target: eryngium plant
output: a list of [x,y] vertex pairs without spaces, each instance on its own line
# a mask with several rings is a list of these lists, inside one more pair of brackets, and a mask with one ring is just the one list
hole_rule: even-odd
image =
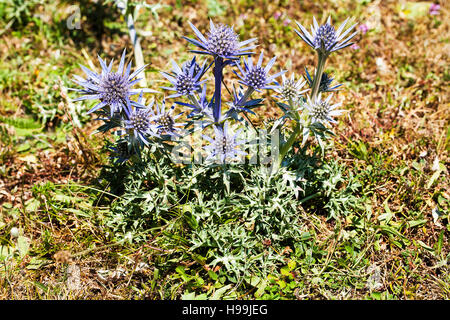
[[[79,65],[88,78],[85,78],[75,75],[73,81],[84,88],[81,89],[70,89],[82,95],[73,101],[86,100],[97,100],[98,103],[87,112],[98,114],[97,120],[103,120],[104,124],[97,130],[104,133],[112,129],[121,128],[115,131],[119,137],[116,146],[108,147],[113,153],[112,157],[117,162],[122,163],[126,161],[135,154],[140,155],[141,149],[149,144],[149,140],[154,137],[158,137],[158,125],[156,121],[157,118],[152,109],[153,102],[148,106],[143,105],[143,98],[142,94],[145,92],[158,92],[148,88],[132,88],[142,79],[137,76],[144,70],[146,66],[142,66],[131,73],[131,62],[127,66],[125,62],[126,54],[126,50],[124,50],[121,57],[117,72],[112,71],[113,61],[108,64],[102,59],[98,57],[101,68],[101,73],[93,71],[82,65]],[[135,95],[139,95],[137,101],[131,99]]]
[[[343,111],[337,108],[342,104],[332,102],[333,94],[342,84],[332,85],[334,79],[324,71],[327,58],[332,53],[352,45],[350,41],[357,32],[349,34],[356,24],[346,29],[348,18],[336,31],[332,25],[330,17],[325,24],[319,25],[314,17],[310,33],[297,21],[300,30],[295,30],[300,37],[318,53],[318,60],[313,78],[305,67],[304,81],[296,78],[294,71],[289,78],[284,76],[285,70],[270,74],[276,61],[275,56],[264,66],[262,51],[255,62],[252,56],[256,47],[254,38],[242,41],[233,28],[222,24],[216,25],[210,20],[210,29],[205,35],[189,22],[197,39],[182,37],[197,48],[190,52],[206,57],[201,64],[196,56],[180,65],[173,61],[171,72],[160,72],[171,84],[161,88],[170,91],[169,99],[176,98],[175,104],[190,108],[184,123],[180,118],[185,112],[175,113],[175,105],[166,106],[166,97],[161,103],[152,101],[149,105],[145,105],[142,94],[146,92],[158,92],[147,88],[133,88],[139,81],[138,75],[144,70],[145,65],[131,73],[131,63],[126,65],[125,61],[126,53],[124,49],[117,72],[112,71],[113,62],[107,63],[99,57],[101,72],[97,73],[81,66],[87,77],[75,76],[74,82],[84,88],[75,90],[82,95],[74,100],[95,100],[100,101],[87,113],[95,113],[105,122],[99,129],[102,133],[115,128],[119,138],[116,146],[109,147],[114,153],[113,157],[120,163],[124,162],[134,155],[140,155],[142,149],[150,146],[154,142],[164,146],[168,140],[177,141],[185,134],[197,130],[208,130],[213,136],[201,135],[209,145],[203,148],[207,160],[215,160],[222,165],[247,154],[241,149],[247,142],[239,137],[241,130],[237,128],[232,130],[232,122],[239,125],[249,113],[254,113],[253,109],[261,105],[264,99],[251,97],[265,90],[274,90],[279,100],[277,104],[284,112],[283,116],[275,122],[271,131],[280,130],[283,137],[289,132],[289,138],[282,139],[276,159],[272,159],[273,168],[277,171],[286,155],[301,135],[302,146],[311,135],[316,138],[323,151],[323,140],[331,133],[330,126],[336,123],[335,116],[339,116]],[[224,68],[234,68],[233,72],[237,77],[231,91],[227,87],[228,95],[224,92]],[[212,90],[208,90],[210,79],[212,80]],[[132,100],[134,95],[139,95],[138,101]],[[212,77],[207,79],[208,72],[212,72]],[[281,76],[281,84],[276,81]],[[290,131],[287,124],[292,124]],[[304,88],[307,83],[310,89]],[[209,98],[208,92],[213,92]]]
[[[189,23],[197,39],[182,37],[198,48],[190,52],[212,58],[207,67],[204,62],[201,66],[196,63],[196,56],[180,68],[174,61],[172,73],[162,72],[163,76],[174,86],[162,88],[176,92],[169,97],[185,97],[189,101],[175,101],[180,105],[189,107],[193,110],[189,115],[192,120],[188,122],[188,126],[193,124],[193,119],[200,123],[200,128],[213,127],[214,137],[201,136],[211,144],[203,148],[207,153],[206,160],[216,160],[219,164],[224,164],[236,159],[238,155],[246,154],[238,147],[245,142],[238,137],[241,130],[237,130],[234,134],[230,132],[230,121],[244,121],[240,114],[248,112],[253,113],[252,109],[260,105],[263,99],[251,99],[252,93],[264,90],[276,89],[280,86],[275,80],[286,71],[268,75],[274,65],[276,57],[272,58],[267,65],[263,67],[263,52],[259,56],[258,61],[254,63],[252,57],[256,39],[252,39],[241,41],[239,36],[231,27],[222,24],[216,25],[211,20],[209,32],[205,35],[196,28],[193,24]],[[229,101],[225,100],[223,84],[224,80],[224,68],[235,68],[234,73],[238,78],[237,87],[233,85],[233,91],[229,96]],[[200,80],[211,69],[213,74],[213,97],[207,98],[207,80]],[[222,109],[225,105],[229,106],[227,111]],[[244,66],[239,63],[242,57]]]
[[331,86],[333,79],[329,74],[324,72],[327,59],[331,53],[346,48],[352,44],[351,39],[355,36],[357,32],[347,35],[355,28],[355,24],[345,30],[349,18],[346,19],[337,30],[331,25],[331,19],[329,16],[326,23],[320,26],[314,16],[311,28],[311,33],[297,21],[296,23],[300,30],[295,30],[299,37],[317,52],[318,57],[316,70],[313,78],[306,68],[304,77],[310,88],[306,99],[300,99],[296,98],[300,89],[303,85],[298,82],[295,86],[294,77],[289,81],[283,78],[283,86],[278,91],[279,97],[287,103],[277,103],[286,114],[278,120],[278,124],[285,123],[288,119],[293,121],[293,130],[288,139],[280,147],[279,159],[275,163],[275,167],[279,167],[288,152],[300,135],[302,136],[302,146],[306,143],[308,136],[313,135],[317,140],[323,151],[323,139],[332,132],[329,128],[331,124],[337,123],[333,117],[341,114],[344,111],[335,109],[342,104],[339,103],[331,104],[332,94],[325,98],[321,98],[324,94],[336,91],[342,84]]

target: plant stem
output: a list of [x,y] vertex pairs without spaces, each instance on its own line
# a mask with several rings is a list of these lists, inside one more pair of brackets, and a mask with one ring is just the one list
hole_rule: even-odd
[[244,115],[248,123],[250,123],[255,132],[258,132],[257,128],[255,126],[245,111],[243,111],[243,115]]
[[321,53],[318,53],[318,64],[317,66],[315,75],[314,75],[312,87],[310,95],[311,100],[314,101],[316,100],[319,90],[321,79],[324,71],[326,60],[328,56]]
[[275,170],[276,172],[281,165],[281,164],[285,156],[294,143],[297,139],[302,130],[302,127],[299,122],[296,122],[294,129],[289,138],[288,141],[281,146],[278,158],[276,161],[275,166]]
[[275,165],[275,171],[277,171],[281,164],[286,154],[289,150],[295,141],[302,130],[302,126],[300,124],[300,117],[297,110],[295,110],[295,107],[293,102],[290,98],[288,102],[290,108],[292,112],[295,116],[296,118],[295,125],[294,129],[289,138],[288,141],[281,146],[279,151],[279,155],[277,161]]
[[299,200],[299,203],[303,203],[308,201],[321,195],[321,192],[319,191],[315,193],[306,197],[301,200]]
[[[310,96],[311,101],[316,101],[319,91],[320,84],[323,73],[328,55],[323,54],[319,52],[318,55],[318,63],[315,74],[313,80]],[[278,170],[285,156],[302,131],[302,127],[299,122],[299,117],[297,113],[297,120],[295,125],[294,130],[288,140],[280,147],[280,151],[279,156],[275,165],[275,169]],[[293,109],[293,105],[292,101],[289,101],[292,110]]]
[[223,75],[224,61],[222,57],[216,57],[215,60],[214,71],[215,83],[214,102],[214,106],[213,115],[214,119],[218,124],[220,117],[221,119],[221,91],[222,81]]

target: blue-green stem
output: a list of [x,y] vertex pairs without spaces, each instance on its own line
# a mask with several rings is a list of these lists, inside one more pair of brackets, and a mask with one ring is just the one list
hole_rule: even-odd
[[289,138],[284,144],[282,144],[279,150],[278,158],[275,161],[273,165],[274,167],[274,172],[278,171],[279,166],[280,167],[283,160],[285,156],[299,135],[302,131],[302,128],[300,124],[298,111],[295,108],[293,101],[291,99],[288,101],[292,113],[294,114],[296,118],[295,125],[294,129]]
[[275,173],[281,165],[282,162],[287,153],[290,149],[301,133],[303,129],[298,119],[296,122],[295,120],[295,125],[294,129],[289,138],[286,142],[281,145],[279,153],[278,158],[274,164],[275,169]]
[[318,63],[314,77],[310,95],[310,99],[314,102],[317,98],[319,91],[321,79],[324,71],[326,61],[328,56],[324,54],[319,52],[318,55]]
[[[300,124],[299,120],[299,115],[297,111],[294,111],[294,109],[292,101],[288,101],[291,109],[295,114],[297,118],[295,122],[295,127],[289,138],[280,148],[279,156],[275,164],[275,170],[278,170],[285,156],[299,136],[304,128]],[[319,91],[320,83],[325,67],[326,60],[328,56],[324,54],[319,52],[318,55],[318,63],[314,77],[310,94],[310,98],[312,101],[316,101]]]
[[225,65],[224,63],[224,59],[221,57],[216,57],[215,59],[214,72],[215,82],[214,103],[213,117],[215,122],[218,123],[221,117],[221,94],[223,73],[223,69]]

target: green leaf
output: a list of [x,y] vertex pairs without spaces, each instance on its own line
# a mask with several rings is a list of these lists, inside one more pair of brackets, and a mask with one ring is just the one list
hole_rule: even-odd
[[207,2],[208,16],[213,17],[217,16],[221,16],[225,14],[227,7],[215,0],[207,0]]
[[23,236],[19,236],[17,240],[17,248],[19,252],[21,258],[23,258],[28,252],[30,246],[29,239]]
[[[185,210],[186,205],[184,205],[183,208],[183,213],[186,221],[191,228],[195,230],[196,229],[198,228],[198,223],[194,215],[192,215],[191,211],[189,211]],[[191,210],[190,206],[189,209],[190,210]]]
[[418,171],[422,172],[420,171],[422,171],[422,167],[418,162],[414,161],[412,163],[412,167]]
[[32,198],[27,201],[26,200],[25,206],[25,210],[28,212],[34,212],[38,210],[40,205],[40,201],[34,198]]
[[[389,226],[383,225],[375,226],[375,227],[381,229],[382,232],[386,233],[391,236],[394,235],[400,237],[405,243],[405,244],[409,245],[410,242],[409,239],[399,232],[393,228]],[[398,243],[397,241],[396,246]]]
[[34,283],[36,287],[44,291],[45,292],[49,291],[48,290],[48,287],[43,284],[39,282],[35,281]]
[[76,202],[80,199],[79,198],[71,196],[66,195],[61,193],[55,193],[53,196],[54,200],[59,202],[68,203]]
[[420,246],[429,251],[432,252],[434,251],[432,247],[429,246],[420,240],[417,241],[417,242]]
[[282,267],[280,270],[281,274],[284,276],[291,276],[291,275],[290,271],[288,267]]
[[176,267],[175,271],[180,274],[184,275],[185,273],[184,266],[179,266],[177,267]]
[[26,143],[19,145],[16,149],[16,151],[20,153],[20,152],[24,152],[30,150],[31,148],[31,147],[30,143],[26,142]]
[[232,285],[230,284],[216,290],[215,291],[211,297],[208,299],[213,300],[219,300],[225,293],[227,291],[231,288],[232,288]]
[[286,282],[282,280],[277,280],[279,281],[276,281],[280,288],[283,289],[286,287]]
[[218,278],[218,276],[214,271],[210,270],[208,272],[209,277],[214,281],[216,281]]
[[225,171],[223,175],[223,183],[226,187],[227,193],[230,193],[230,176],[228,171]]
[[430,189],[434,182],[439,178],[441,171],[439,170],[435,172],[430,179],[428,183],[426,188],[429,189]]
[[296,265],[296,261],[292,260],[289,260],[288,265],[289,270],[291,271],[295,269]]
[[261,296],[264,292],[266,287],[267,287],[267,282],[268,281],[264,280],[258,285],[257,289],[258,288],[256,292],[255,293],[255,297],[257,298]]
[[6,202],[2,204],[3,208],[7,209],[11,209],[13,207],[12,203]]
[[371,295],[372,298],[376,300],[381,300],[381,293],[379,292],[372,292]]
[[427,221],[426,219],[422,219],[420,220],[408,221],[407,223],[410,228],[425,224]]
[[312,237],[311,233],[309,232],[303,232],[301,235],[301,241],[305,241],[311,239]]
[[253,276],[248,277],[245,279],[247,283],[254,287],[257,287],[262,281],[262,279],[260,277],[252,275]]
[[41,128],[41,124],[35,121],[30,117],[15,117],[17,116],[10,117],[6,117],[0,116],[0,122],[3,122],[20,129],[37,129]]
[[388,196],[384,202],[385,213],[379,216],[378,219],[380,221],[386,220],[385,221],[387,225],[392,218],[393,216],[393,214],[390,209],[388,203],[389,198]]
[[197,296],[195,293],[196,292],[190,292],[186,293],[181,296],[181,300],[205,300],[207,299],[207,295],[205,294],[201,294]]
[[36,257],[32,257],[31,261],[28,264],[26,268],[26,269],[31,270],[37,270],[44,266],[50,262],[50,260],[48,260]]
[[199,254],[193,254],[191,255],[193,259],[197,262],[202,265],[205,265],[206,263],[206,258],[202,256]]
[[439,236],[438,241],[436,245],[436,251],[438,255],[440,255],[442,250],[443,238],[444,234],[444,230],[442,230]]
[[81,217],[90,218],[92,217],[92,213],[89,213],[78,209],[72,208],[64,208],[64,211],[72,213],[76,215],[77,216]]
[[0,261],[4,261],[5,260],[11,256],[13,255],[14,249],[8,246],[0,246]]

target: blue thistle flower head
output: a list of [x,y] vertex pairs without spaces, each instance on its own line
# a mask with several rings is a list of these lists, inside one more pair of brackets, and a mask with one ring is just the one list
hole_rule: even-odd
[[245,155],[247,154],[239,149],[239,145],[243,144],[245,141],[238,141],[237,138],[241,131],[240,129],[234,134],[230,131],[228,126],[228,122],[225,122],[223,127],[218,126],[214,126],[214,132],[215,134],[214,139],[210,137],[203,135],[203,138],[211,143],[203,148],[209,153],[205,161],[215,160],[222,164],[226,163],[228,159],[230,161],[236,159],[240,155]]
[[165,101],[164,99],[160,106],[157,102],[155,105],[155,111],[152,110],[152,120],[156,126],[156,133],[159,135],[180,136],[179,132],[186,123],[177,123],[176,121],[182,114],[182,112],[176,115],[174,113],[175,106],[173,104],[167,111]]
[[185,37],[182,37],[202,50],[192,50],[193,53],[206,54],[227,59],[237,59],[241,56],[246,55],[250,55],[253,53],[249,50],[255,49],[256,45],[249,45],[257,39],[255,38],[240,42],[239,37],[231,27],[222,24],[216,25],[210,20],[210,30],[206,37],[190,22],[188,23],[196,35],[198,40]]
[[192,95],[196,92],[201,91],[201,84],[207,80],[200,81],[200,79],[206,71],[205,61],[202,66],[198,65],[194,57],[192,60],[184,64],[181,68],[177,65],[175,61],[172,61],[173,68],[172,73],[160,72],[167,80],[169,80],[173,87],[162,87],[167,90],[174,91],[176,92],[167,98],[172,98],[182,96],[187,96]]
[[296,82],[294,73],[292,73],[290,78],[287,78],[283,73],[282,78],[282,82],[280,86],[276,90],[279,96],[275,96],[285,101],[297,102],[300,96],[308,90],[301,90],[307,82],[305,81],[301,82],[301,78]]
[[285,73],[287,71],[282,71],[272,76],[269,76],[269,72],[276,60],[276,57],[273,57],[265,67],[262,66],[263,54],[261,52],[258,62],[254,65],[251,57],[248,57],[246,62],[244,57],[244,70],[238,63],[237,65],[242,75],[235,73],[241,80],[238,82],[256,90],[259,91],[262,89],[276,89],[279,85],[274,83],[275,79],[279,76]]
[[[341,88],[342,84],[338,84],[333,86],[330,86],[334,79],[328,74],[324,72],[322,75],[321,80],[319,86],[319,92],[328,92],[337,91],[340,86]],[[305,68],[305,79],[310,87],[312,87],[313,81],[313,79],[309,73],[306,67]]]
[[337,110],[335,109],[343,104],[339,103],[333,105],[329,103],[333,95],[334,94],[330,94],[325,100],[322,100],[320,92],[316,100],[312,100],[309,96],[305,106],[307,111],[312,124],[313,123],[318,122],[324,125],[333,123],[334,124],[338,122],[332,118],[335,116],[340,116],[345,110]]
[[191,60],[189,60],[184,63],[183,64],[181,68],[185,73],[189,73],[191,72],[191,68],[193,68],[192,74],[199,74],[202,76],[206,70],[205,66],[204,68],[205,61],[202,66],[199,65],[196,60],[196,57],[195,57]]
[[138,108],[134,108],[130,111],[126,109],[127,118],[129,119],[124,120],[124,125],[129,135],[131,141],[133,145],[139,148],[149,144],[148,140],[150,136],[157,136],[156,132],[156,125],[152,121],[153,114],[151,108],[154,102],[153,101],[147,106],[141,105],[142,99],[142,92],[137,103],[141,106]]
[[325,50],[330,50],[335,42],[336,42],[336,33],[334,27],[326,23],[326,24],[319,27],[315,35],[314,40],[314,45],[315,49],[319,49],[323,45]]
[[108,64],[98,56],[102,71],[98,74],[81,65],[80,66],[87,76],[87,80],[75,75],[73,81],[84,88],[82,89],[71,89],[84,95],[73,100],[73,101],[88,100],[100,100],[100,102],[88,111],[88,114],[108,106],[111,117],[116,113],[120,113],[131,105],[136,105],[136,102],[132,101],[130,97],[139,93],[139,91],[150,92],[157,92],[148,88],[137,90],[132,89],[133,85],[142,79],[137,78],[138,74],[142,72],[146,66],[139,68],[131,74],[131,62],[126,67],[125,62],[126,49],[124,50],[121,58],[117,72],[112,71],[113,60]]
[[313,18],[313,25],[310,27],[311,33],[297,21],[296,23],[300,30],[295,30],[299,37],[310,46],[322,54],[328,55],[332,52],[345,48],[353,44],[354,43],[349,41],[357,34],[357,31],[346,37],[357,24],[356,23],[344,31],[344,29],[349,19],[348,17],[337,30],[331,25],[331,18],[329,17],[324,25],[319,26],[314,16]]

